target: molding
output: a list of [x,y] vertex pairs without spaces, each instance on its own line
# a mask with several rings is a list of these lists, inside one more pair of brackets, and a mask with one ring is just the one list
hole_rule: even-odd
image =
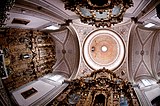
[[24,1],[35,5],[40,6],[43,8],[44,8],[49,11],[52,11],[52,14],[56,16],[57,16],[57,18],[64,20],[69,18],[69,15],[67,14],[63,11],[54,5],[45,0],[24,0]]
[[[17,7],[20,9],[18,11],[22,13],[24,11],[25,11],[27,12],[22,14],[26,14],[36,16],[40,16],[41,18],[45,17],[46,18],[50,17],[50,21],[53,21],[53,19],[59,21],[56,23],[60,22],[58,23],[64,23],[65,19],[65,16],[63,16],[60,14],[57,13],[59,12],[54,12],[54,10],[55,9],[51,8],[51,6],[47,7],[46,7],[47,5],[43,3],[31,2],[24,0],[22,4],[22,1],[17,0],[15,4],[15,5],[12,10],[10,11],[14,11],[15,10],[14,8]],[[50,9],[48,8],[50,7]]]

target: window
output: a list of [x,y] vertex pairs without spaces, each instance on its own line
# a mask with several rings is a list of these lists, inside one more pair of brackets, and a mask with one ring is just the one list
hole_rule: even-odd
[[138,81],[138,83],[141,88],[144,87],[150,86],[157,83],[155,82],[157,81],[155,81],[151,79],[140,79],[142,80]]

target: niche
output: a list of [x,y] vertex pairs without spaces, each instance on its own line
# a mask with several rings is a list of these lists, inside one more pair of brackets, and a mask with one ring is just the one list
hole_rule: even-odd
[[105,106],[105,96],[102,94],[98,94],[100,95],[96,95],[93,106]]

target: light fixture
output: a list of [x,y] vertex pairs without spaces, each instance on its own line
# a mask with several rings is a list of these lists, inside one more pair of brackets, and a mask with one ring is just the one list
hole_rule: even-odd
[[60,28],[60,26],[56,25],[49,25],[51,26],[47,26],[47,27],[43,29],[50,30],[56,30]]
[[144,27],[149,28],[155,26],[155,24],[151,23],[146,24]]
[[71,10],[72,11],[79,15],[81,22],[89,24],[94,25],[97,27],[103,26],[102,27],[106,26],[109,27],[112,25],[119,23],[123,20],[123,16],[125,12],[129,7],[133,6],[133,1],[131,0],[62,0],[65,4],[65,9]]

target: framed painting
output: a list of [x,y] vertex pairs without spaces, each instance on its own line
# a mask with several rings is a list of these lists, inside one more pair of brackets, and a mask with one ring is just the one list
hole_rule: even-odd
[[26,99],[30,97],[36,93],[39,92],[34,88],[33,87],[21,93],[22,96]]

